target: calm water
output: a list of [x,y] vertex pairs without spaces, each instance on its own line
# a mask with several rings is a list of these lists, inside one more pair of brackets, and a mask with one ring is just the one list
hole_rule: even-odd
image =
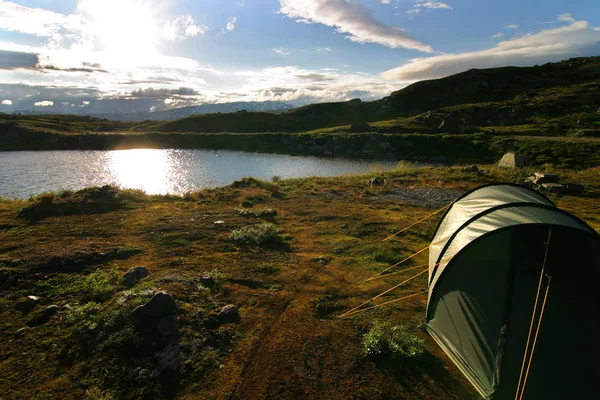
[[369,172],[376,167],[388,169],[397,166],[395,161],[376,162],[371,160],[352,160],[254,153],[236,151],[135,149],[111,151],[46,151],[0,152],[0,196],[25,198],[33,194],[64,189],[78,189],[89,186],[116,184],[126,188],[140,188],[150,194],[183,193],[204,188],[222,186],[246,176],[269,180],[275,175],[284,178],[316,176],[331,176]]

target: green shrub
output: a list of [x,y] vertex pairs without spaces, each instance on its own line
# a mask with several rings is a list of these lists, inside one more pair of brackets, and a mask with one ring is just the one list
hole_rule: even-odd
[[263,218],[268,217],[272,217],[277,215],[277,211],[274,210],[270,208],[255,209],[239,208],[235,210],[242,216],[251,217],[258,217]]
[[284,243],[284,240],[280,233],[279,229],[272,223],[264,223],[258,225],[246,226],[231,232],[229,239],[237,243],[252,245],[272,245]]
[[423,355],[425,351],[425,346],[424,341],[414,334],[407,332],[403,326],[395,326],[388,323],[376,324],[364,337],[363,344],[366,356],[387,356],[397,360],[403,361],[407,359],[417,358]]

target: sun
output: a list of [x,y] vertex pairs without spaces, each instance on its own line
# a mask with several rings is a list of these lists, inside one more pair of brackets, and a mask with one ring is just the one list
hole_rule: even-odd
[[159,15],[159,7],[153,2],[146,0],[81,0],[78,5],[78,12],[84,16],[89,31],[93,32],[95,41],[100,51],[112,54],[117,57],[130,58],[142,55],[146,56],[155,52],[160,32]]

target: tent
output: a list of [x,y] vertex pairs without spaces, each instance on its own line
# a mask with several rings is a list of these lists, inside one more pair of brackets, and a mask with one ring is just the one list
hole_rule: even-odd
[[493,184],[477,188],[462,195],[445,212],[438,225],[429,249],[429,285],[426,326],[428,332],[484,398],[515,400],[518,389],[523,399],[580,399],[592,397],[598,376],[597,343],[599,336],[596,308],[600,265],[600,236],[586,223],[569,213],[559,209],[545,196],[524,186],[504,184]]

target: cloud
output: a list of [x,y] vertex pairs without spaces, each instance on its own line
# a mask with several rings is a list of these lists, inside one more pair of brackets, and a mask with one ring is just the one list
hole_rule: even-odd
[[303,80],[306,80],[314,82],[318,82],[329,81],[334,80],[334,78],[330,76],[322,74],[316,73],[309,73],[305,74],[300,74],[294,75],[294,76]]
[[37,102],[36,103],[35,101],[34,106],[39,107],[44,107],[53,106],[54,104],[54,102],[52,101],[45,100]]
[[453,10],[453,8],[449,5],[445,3],[436,1],[420,0],[416,0],[416,5],[415,3],[414,8],[435,9],[442,9]]
[[65,15],[38,8],[32,8],[5,1],[0,0],[0,30],[13,31],[44,37],[48,37],[58,32],[67,21]]
[[590,28],[586,21],[578,21],[570,25],[553,29],[543,30],[535,34],[529,34],[501,42],[489,49],[478,51],[443,55],[424,58],[416,58],[397,68],[383,72],[382,77],[386,79],[417,80],[437,78],[464,71],[473,68],[487,68],[511,65],[516,66],[524,66],[556,61],[571,57],[597,55],[600,51],[600,32]]
[[318,47],[317,50],[319,52],[332,52],[332,49],[327,47]]
[[13,103],[12,101],[8,99],[3,99],[5,100],[2,100],[1,104],[4,105],[12,105]]
[[163,26],[161,37],[169,41],[178,40],[182,40],[189,37],[193,37],[205,33],[208,28],[207,26],[199,25],[196,24],[191,16],[187,15],[183,15],[171,20],[167,21]]
[[272,49],[276,54],[281,55],[287,55],[291,54],[290,52],[285,50],[282,48],[272,48]]
[[560,14],[557,16],[557,20],[563,22],[568,22],[570,23],[575,22],[575,17],[574,19],[571,13],[562,13],[564,14]]
[[8,70],[25,68],[34,69],[38,63],[38,58],[37,54],[23,52],[0,50],[0,69],[6,69]]
[[176,96],[192,96],[197,95],[200,93],[193,88],[185,87],[181,87],[177,89],[159,89],[151,88],[141,89],[135,90],[131,92],[131,97],[140,98],[160,98]]
[[519,27],[519,25],[517,24],[508,24],[510,25],[506,25],[505,28],[510,29],[518,29]]
[[375,43],[392,48],[405,48],[428,52],[433,52],[432,47],[413,38],[400,29],[396,27],[386,25],[376,19],[371,11],[360,3],[343,0],[280,0],[280,13],[301,23],[317,23],[336,28],[336,32],[349,34],[345,38],[358,43]]
[[493,38],[499,38],[504,36],[504,33],[500,32],[497,33],[491,36]]
[[232,17],[228,19],[226,26],[227,31],[233,31],[235,28],[237,20],[237,17]]

